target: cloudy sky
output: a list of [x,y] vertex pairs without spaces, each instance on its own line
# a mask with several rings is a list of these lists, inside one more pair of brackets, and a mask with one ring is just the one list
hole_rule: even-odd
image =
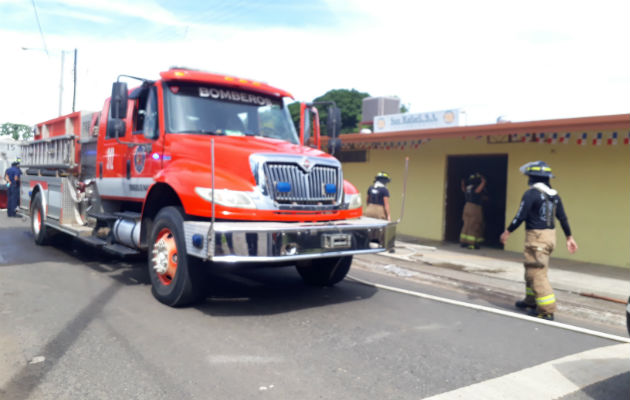
[[629,0],[568,1],[442,0],[438,1],[370,0],[246,0],[0,0],[0,71],[2,82],[0,97],[0,121],[31,124],[58,116],[62,50],[64,54],[62,113],[70,113],[72,106],[72,49],[78,48],[76,109],[99,110],[119,73],[157,79],[159,72],[176,65],[224,73],[264,81],[291,92],[297,100],[311,100],[333,88],[353,88],[374,96],[398,96],[412,113],[458,108],[466,110],[467,124],[494,123],[499,115],[515,121],[630,113],[630,4]]

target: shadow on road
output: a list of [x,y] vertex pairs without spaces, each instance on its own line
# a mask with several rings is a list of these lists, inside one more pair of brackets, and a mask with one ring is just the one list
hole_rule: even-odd
[[377,289],[345,280],[333,287],[313,287],[304,283],[293,267],[284,267],[282,268],[263,268],[252,270],[225,272],[214,271],[210,273],[207,283],[207,296],[205,301],[194,308],[212,316],[242,316],[279,314],[304,309],[327,306],[335,304],[358,301],[372,297],[376,293]]

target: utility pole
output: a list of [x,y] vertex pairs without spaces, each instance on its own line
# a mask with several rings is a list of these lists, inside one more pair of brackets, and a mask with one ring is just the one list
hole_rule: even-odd
[[[60,80],[59,85],[59,99],[58,112],[60,117],[62,114],[62,108],[64,85],[64,78],[65,56],[66,50],[61,50]],[[76,100],[77,69],[77,51],[76,47],[73,51],[74,58],[73,63],[73,93],[72,112],[75,112]],[[22,47],[22,50],[28,51],[31,50],[37,50],[44,51],[48,54],[47,49],[43,49]]]
[[60,72],[59,93],[59,106],[58,115],[60,116],[62,115],[62,111],[63,89],[64,68],[65,60],[65,51],[61,50],[61,65]]
[[77,50],[75,47],[74,52],[73,75],[73,95],[72,112],[75,112],[76,96],[77,76]]

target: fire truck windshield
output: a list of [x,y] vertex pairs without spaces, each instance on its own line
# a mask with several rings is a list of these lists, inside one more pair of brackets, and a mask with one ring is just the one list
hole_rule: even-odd
[[278,139],[298,144],[298,137],[287,108],[280,99],[239,89],[215,87],[200,84],[177,82],[168,82],[165,87],[166,133],[179,133],[210,134],[232,136],[259,136]]

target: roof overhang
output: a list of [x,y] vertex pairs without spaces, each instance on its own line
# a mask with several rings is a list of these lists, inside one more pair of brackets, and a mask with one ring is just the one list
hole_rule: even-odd
[[507,122],[494,124],[465,126],[415,130],[397,131],[382,133],[363,134],[355,133],[342,135],[343,143],[358,143],[400,140],[408,140],[463,137],[498,136],[514,134],[527,134],[578,132],[587,131],[630,130],[630,113],[613,115],[586,117],[548,120],[519,122]]

